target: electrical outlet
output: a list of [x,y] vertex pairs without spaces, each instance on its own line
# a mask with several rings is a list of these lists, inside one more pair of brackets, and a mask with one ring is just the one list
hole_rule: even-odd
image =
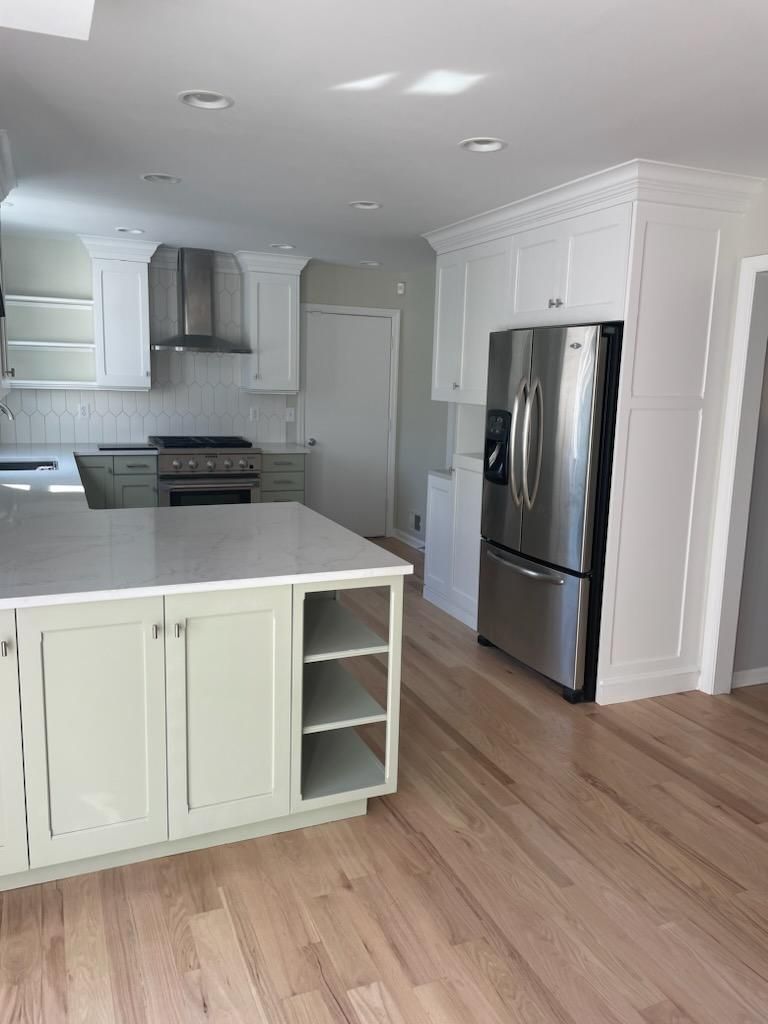
[[422,518],[421,514],[416,512],[412,512],[412,518],[413,528],[416,533],[421,533],[422,525]]
[[291,423],[295,422],[295,416],[296,410],[292,407],[287,407],[285,417],[286,423]]
[[256,407],[250,407],[249,412],[249,422],[255,422],[258,417],[258,411]]
[[77,410],[77,419],[87,419],[90,414],[90,407],[87,403],[83,403],[78,405]]
[[406,292],[406,287],[405,282],[397,282],[396,288],[396,292],[398,296],[403,296]]

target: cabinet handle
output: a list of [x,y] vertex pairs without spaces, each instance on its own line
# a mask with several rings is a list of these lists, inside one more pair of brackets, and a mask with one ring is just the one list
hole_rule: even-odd
[[125,468],[134,469],[150,469],[150,466],[148,464],[140,463],[127,463]]
[[0,657],[4,658],[8,656],[9,648],[8,642],[4,640],[0,641]]
[[553,308],[556,304],[554,299],[550,298],[548,301],[548,308]]
[[563,304],[563,300],[559,298],[552,298],[548,300],[548,308],[560,308]]
[[158,624],[152,624],[152,638],[156,640],[159,638],[159,634],[160,632]]
[[274,460],[272,465],[279,466],[291,466],[291,463],[288,461],[284,461]]
[[460,386],[459,383],[453,383],[452,385],[452,389],[454,390],[458,390]]
[[182,634],[182,626],[179,622],[174,625],[174,635],[176,639],[181,638]]

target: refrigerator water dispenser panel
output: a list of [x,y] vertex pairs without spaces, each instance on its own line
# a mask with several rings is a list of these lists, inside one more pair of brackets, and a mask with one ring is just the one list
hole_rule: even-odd
[[501,485],[508,484],[511,422],[512,418],[510,413],[505,410],[489,410],[486,419],[486,432],[484,458],[484,476],[487,481]]

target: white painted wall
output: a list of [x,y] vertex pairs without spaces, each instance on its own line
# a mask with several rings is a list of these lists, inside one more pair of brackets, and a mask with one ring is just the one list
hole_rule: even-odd
[[[765,366],[749,516],[749,523],[739,613],[734,669],[734,673],[765,671],[764,681],[768,682],[768,633],[766,611],[768,607],[768,361]],[[768,274],[762,274],[757,278],[751,330],[763,339],[763,349],[768,343]]]
[[[426,518],[427,472],[444,465],[447,412],[445,404],[430,401],[434,289],[434,267],[403,273],[380,269],[345,266],[312,260],[301,275],[301,301],[307,303],[397,309],[401,312],[400,357],[395,502],[395,527],[414,536],[410,515],[414,510],[422,516],[422,540]],[[400,280],[406,284],[405,296],[397,295],[396,285]]]

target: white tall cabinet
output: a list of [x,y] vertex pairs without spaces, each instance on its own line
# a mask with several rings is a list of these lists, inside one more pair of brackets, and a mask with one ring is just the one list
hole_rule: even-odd
[[[703,629],[722,415],[736,258],[745,210],[763,184],[755,179],[635,160],[426,235],[438,254],[432,398],[484,406],[486,388],[477,384],[487,371],[488,332],[497,327],[534,326],[624,320],[624,329],[608,530],[596,700],[603,703],[696,688],[701,682]],[[463,542],[454,531],[452,551],[463,543],[473,551],[480,531],[480,509]],[[469,266],[483,279],[473,284],[476,296],[484,292],[485,313],[478,315],[471,299]],[[427,566],[433,542],[427,533]],[[477,253],[497,254],[483,263]]]
[[131,239],[115,239],[96,236],[80,236],[92,259],[93,277],[93,303],[96,383],[97,387],[124,390],[148,390],[151,385],[148,265],[158,243]]
[[243,275],[244,315],[245,330],[252,352],[243,359],[241,385],[246,391],[274,393],[297,393],[299,389],[299,340],[300,274],[307,262],[306,258],[242,251],[235,253]]

